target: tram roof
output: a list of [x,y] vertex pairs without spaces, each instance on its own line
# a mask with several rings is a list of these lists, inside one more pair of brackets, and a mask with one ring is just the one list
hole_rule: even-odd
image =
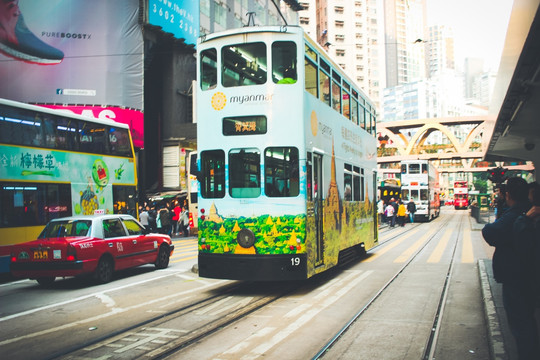
[[490,109],[491,113],[498,114],[486,155],[486,160],[493,161],[501,161],[515,159],[533,161],[536,168],[540,168],[540,121],[537,116],[540,112],[540,51],[540,44],[537,39],[540,35],[540,0],[514,0],[493,97]]

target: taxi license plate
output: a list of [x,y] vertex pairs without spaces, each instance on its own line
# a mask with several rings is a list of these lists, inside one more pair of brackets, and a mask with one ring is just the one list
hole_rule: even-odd
[[33,259],[36,260],[47,260],[48,258],[48,250],[34,250],[33,255]]

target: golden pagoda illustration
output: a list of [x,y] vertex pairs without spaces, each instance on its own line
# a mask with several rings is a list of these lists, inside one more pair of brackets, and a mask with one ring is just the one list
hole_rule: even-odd
[[326,230],[332,229],[341,230],[342,210],[342,206],[341,199],[338,188],[336,180],[336,166],[335,157],[334,142],[332,142],[331,174],[330,182],[324,210],[324,226]]
[[218,214],[217,209],[214,202],[213,202],[209,211],[207,218],[208,221],[212,221],[216,223],[223,223],[223,218]]

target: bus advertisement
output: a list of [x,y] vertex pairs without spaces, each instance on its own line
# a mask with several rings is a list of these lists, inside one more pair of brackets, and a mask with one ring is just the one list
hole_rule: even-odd
[[67,216],[92,214],[96,212],[107,213],[129,212],[137,216],[136,192],[137,176],[131,136],[127,125],[114,122],[89,118],[7,100],[0,99],[0,256],[0,272],[7,272],[9,245],[31,241],[35,239],[50,219]]

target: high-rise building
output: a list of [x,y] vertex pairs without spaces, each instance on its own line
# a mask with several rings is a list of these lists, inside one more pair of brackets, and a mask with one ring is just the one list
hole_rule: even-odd
[[364,91],[375,103],[378,109],[381,95],[382,56],[380,36],[382,7],[381,0],[302,0],[298,2],[303,6],[305,10],[299,11],[299,23],[311,37],[324,47],[333,58]]
[[420,80],[425,78],[425,38],[424,29],[426,22],[426,5],[425,0],[384,0],[384,30],[385,38],[384,42],[386,63],[386,87],[390,87]]
[[425,44],[426,48],[426,74],[429,79],[439,75],[450,72],[455,73],[455,55],[453,31],[451,27],[435,25],[428,28]]

